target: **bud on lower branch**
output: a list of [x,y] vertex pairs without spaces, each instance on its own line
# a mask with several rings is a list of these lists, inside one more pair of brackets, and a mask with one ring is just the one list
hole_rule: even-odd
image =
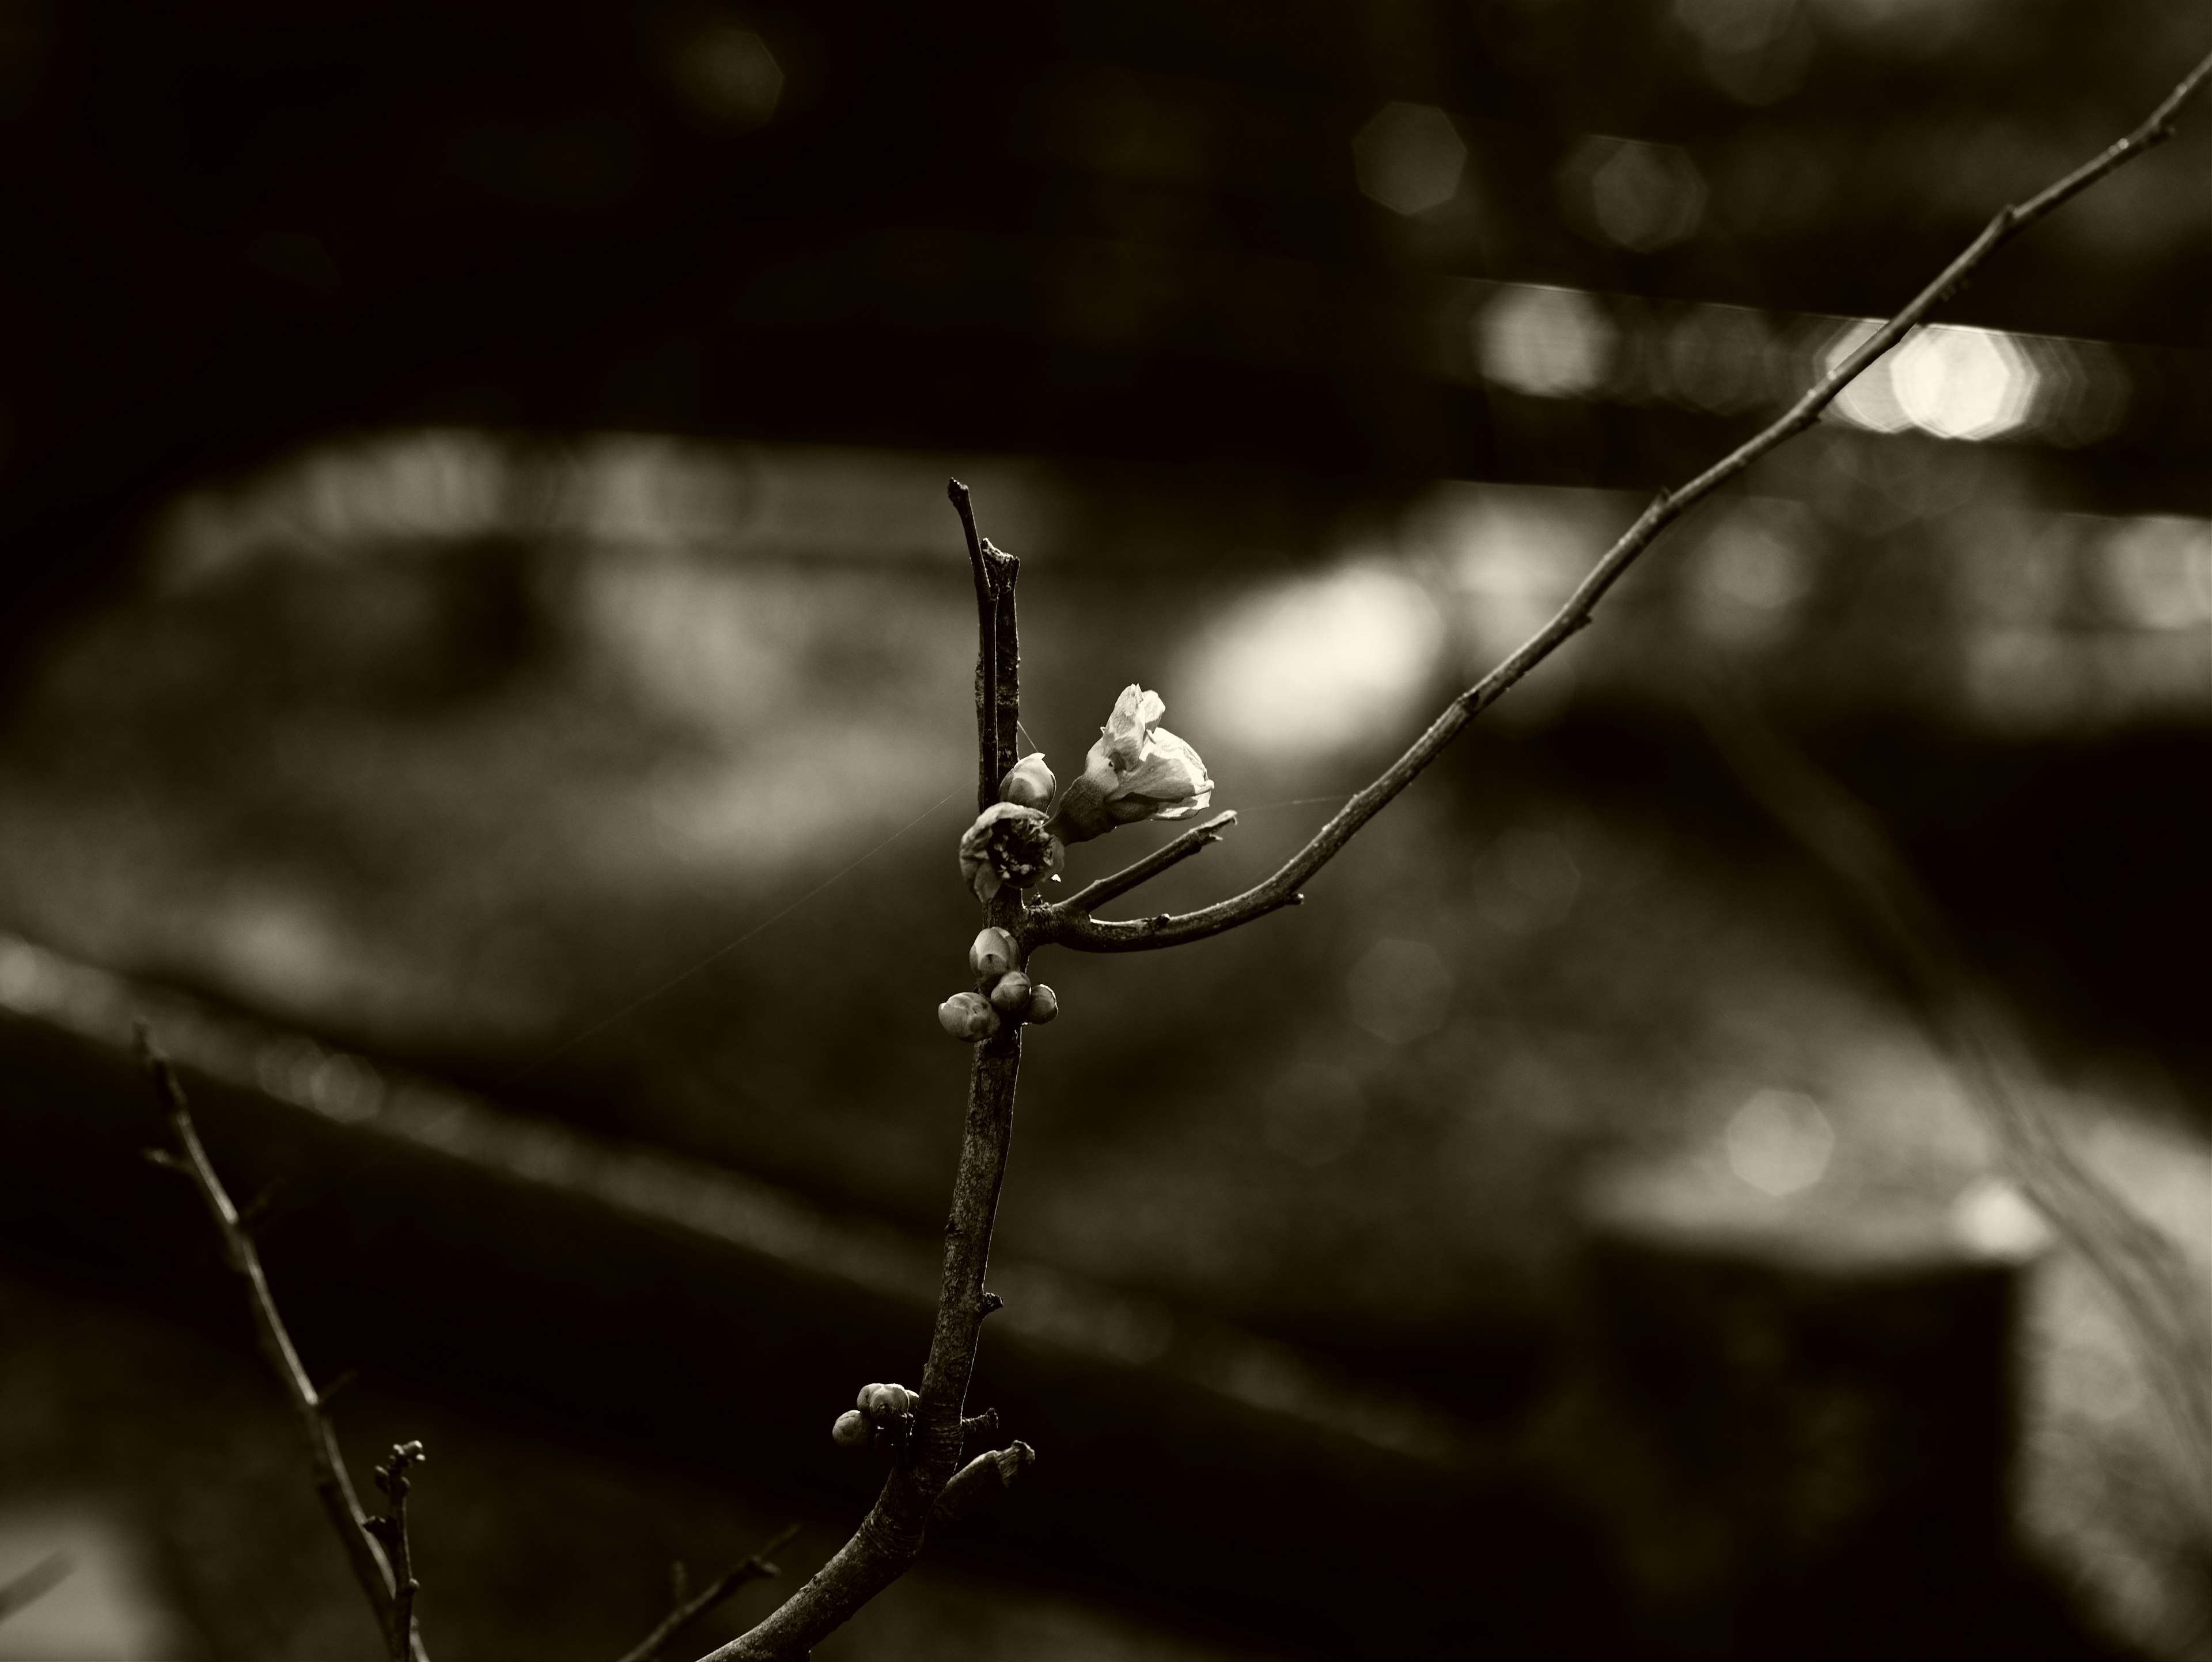
[[1001,1019],[986,998],[970,990],[953,995],[939,1007],[939,1022],[951,1036],[970,1043],[988,1038],[998,1031]]

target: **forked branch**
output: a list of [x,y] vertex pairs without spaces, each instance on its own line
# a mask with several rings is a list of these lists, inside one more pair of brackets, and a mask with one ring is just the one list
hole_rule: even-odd
[[143,1023],[136,1027],[137,1053],[168,1117],[174,1148],[149,1150],[156,1163],[185,1177],[198,1194],[219,1236],[226,1266],[245,1283],[258,1347],[283,1388],[305,1438],[317,1496],[347,1555],[349,1564],[396,1657],[428,1662],[411,1620],[411,1585],[404,1604],[410,1616],[404,1629],[394,1625],[403,1604],[396,1592],[392,1568],[360,1504],[323,1403],[297,1355],[267,1283],[257,1251],[198,1135],[184,1088],[170,1062],[155,1046]]
[[2103,177],[2169,139],[2176,118],[2212,75],[2209,54],[2185,76],[2139,127],[2024,204],[2002,207],[1972,242],[1905,306],[1820,378],[1780,417],[1680,489],[1662,492],[1595,566],[1550,619],[1474,686],[1459,695],[1400,758],[1357,794],[1279,869],[1250,890],[1188,914],[1123,922],[1098,921],[1064,903],[1032,916],[1028,941],[1032,946],[1054,942],[1090,953],[1139,951],[1185,944],[1238,927],[1297,901],[1301,886],[1434,760],[1473,720],[1590,621],[1598,603],[1638,557],[1667,528],[1783,442],[1809,428],[1838,394],[1963,284],[1996,249]]
[[651,1662],[678,1633],[752,1580],[779,1577],[780,1568],[768,1558],[795,1536],[800,1527],[795,1522],[779,1531],[749,1556],[731,1566],[695,1595],[686,1592],[678,1565],[675,1595],[671,1610],[639,1643],[623,1654],[617,1662]]
[[1231,809],[1191,828],[1120,872],[1101,879],[1048,909],[1053,916],[1084,916],[1220,840],[1224,831],[1238,819],[1236,812]]

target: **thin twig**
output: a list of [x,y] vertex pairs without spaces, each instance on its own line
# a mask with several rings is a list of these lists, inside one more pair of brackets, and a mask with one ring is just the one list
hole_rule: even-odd
[[1401,756],[1351,801],[1276,873],[1243,893],[1183,916],[1130,922],[1102,922],[1058,906],[1032,912],[1024,941],[1026,947],[1055,943],[1091,953],[1146,950],[1184,944],[1238,927],[1293,903],[1301,886],[1431,764],[1476,716],[1590,621],[1596,605],[1662,532],[1775,447],[1810,427],[1840,392],[1960,287],[1996,248],[2106,175],[2170,138],[2174,119],[2212,75],[2210,54],[2180,81],[2140,127],[2026,203],[2001,209],[1978,236],[1908,304],[1820,379],[1782,417],[1678,490],[1661,493],[1588,574],[1553,618],[1474,686],[1458,696]]
[[[134,1035],[140,1060],[167,1115],[177,1149],[148,1151],[194,1184],[220,1237],[226,1266],[245,1283],[258,1346],[283,1390],[305,1438],[316,1493],[382,1632],[391,1633],[394,1587],[392,1568],[380,1545],[370,1533],[333,1430],[276,1306],[255,1247],[198,1138],[183,1087],[170,1062],[155,1048],[146,1026],[140,1022]],[[410,1642],[413,1662],[428,1662],[418,1634]]]
[[[894,1463],[877,1501],[854,1533],[805,1585],[754,1629],[709,1653],[702,1662],[775,1662],[802,1657],[911,1566],[921,1549],[937,1502],[960,1468],[965,1400],[984,1318],[1002,1302],[984,1287],[997,1206],[1007,1160],[1024,1024],[1011,1022],[974,1048],[966,1123],[948,1220],[935,1323],[908,1444]],[[979,604],[978,746],[988,802],[994,801],[1019,718],[1019,648],[1015,600],[1019,562],[975,536],[965,489],[954,480],[947,491],[969,533],[973,571]],[[1023,892],[1009,883],[982,905],[982,922],[1017,933],[1027,908]]]
[[2212,1527],[2212,1337],[2196,1276],[2174,1245],[2081,1158],[2029,1074],[2027,1045],[1970,967],[1942,913],[1874,811],[1736,697],[1692,687],[1694,708],[1713,746],[1746,790],[1847,893],[1875,928],[1917,995],[1919,1011],[1932,1038],[1951,1058],[1965,1088],[1992,1128],[2011,1176],[2115,1296],[2154,1389],[2188,1453],[2185,1486],[2201,1523]]
[[998,799],[998,785],[1005,772],[995,765],[1000,749],[997,731],[998,697],[996,692],[998,597],[992,566],[975,527],[969,490],[955,478],[947,481],[947,495],[961,521],[969,557],[978,611],[979,647],[975,685],[978,727],[979,771],[977,812],[985,813]]
[[674,1606],[655,1628],[620,1659],[618,1662],[652,1662],[664,1646],[686,1627],[752,1580],[778,1577],[781,1570],[767,1557],[796,1536],[800,1526],[794,1522],[776,1533],[747,1557],[730,1566],[698,1593],[686,1598],[681,1565],[676,1568]]
[[964,1514],[982,1494],[1011,1488],[1018,1476],[1036,1459],[1034,1449],[1018,1440],[1005,1448],[983,1452],[962,1467],[940,1494],[933,1510],[932,1527],[946,1526]]
[[1220,840],[1222,832],[1237,820],[1237,812],[1231,809],[1186,831],[1120,872],[1098,880],[1050,908],[1055,913],[1085,916]]
[[374,1469],[376,1483],[386,1496],[388,1510],[385,1515],[368,1520],[366,1526],[385,1548],[390,1560],[394,1582],[394,1593],[387,1638],[390,1654],[395,1662],[404,1662],[411,1652],[415,1634],[414,1604],[420,1586],[413,1575],[406,1515],[406,1498],[410,1488],[410,1468],[425,1458],[420,1440],[392,1446],[386,1464]]
[[960,1427],[963,1446],[968,1440],[979,1436],[988,1438],[996,1436],[1000,1428],[1000,1417],[997,1409],[985,1409],[981,1414],[963,1418]]

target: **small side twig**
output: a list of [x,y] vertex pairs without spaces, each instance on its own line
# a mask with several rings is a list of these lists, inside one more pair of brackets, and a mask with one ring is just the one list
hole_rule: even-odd
[[1087,916],[1093,910],[1146,882],[1221,839],[1222,833],[1238,819],[1236,812],[1231,809],[1188,830],[1118,873],[1100,879],[1050,908],[1054,913]]
[[672,1607],[653,1630],[619,1659],[617,1662],[652,1662],[664,1646],[684,1629],[752,1580],[779,1577],[781,1570],[767,1557],[793,1538],[800,1527],[795,1521],[775,1534],[749,1555],[729,1567],[696,1594],[687,1596],[687,1579],[682,1565],[676,1566],[672,1582],[673,1594]]
[[996,1436],[1000,1428],[1000,1417],[996,1408],[986,1409],[979,1415],[963,1417],[960,1423],[960,1433],[963,1444],[969,1440],[978,1436],[987,1439]]
[[390,1560],[395,1586],[388,1637],[391,1655],[398,1662],[404,1662],[411,1649],[414,1635],[414,1604],[420,1586],[413,1576],[405,1509],[410,1486],[409,1469],[424,1459],[423,1446],[418,1440],[392,1446],[387,1464],[374,1469],[375,1481],[386,1497],[388,1510],[383,1516],[367,1520],[366,1527],[383,1545]]
[[948,1525],[970,1509],[981,1495],[1010,1488],[1017,1478],[1036,1458],[1034,1449],[1018,1440],[1003,1449],[988,1452],[966,1463],[946,1485],[932,1509],[931,1527]]
[[[149,1149],[149,1157],[192,1183],[218,1234],[226,1265],[245,1284],[258,1347],[284,1391],[303,1434],[317,1495],[380,1627],[387,1635],[392,1632],[395,1586],[391,1564],[371,1531],[320,1397],[301,1363],[274,1300],[255,1247],[198,1137],[184,1088],[169,1061],[159,1052],[143,1021],[134,1030],[137,1056],[167,1116],[175,1149]],[[406,1653],[416,1662],[428,1662],[418,1634],[412,1636]]]
[[998,784],[1004,773],[995,764],[1000,751],[996,681],[998,664],[998,589],[994,564],[977,531],[969,488],[956,478],[947,480],[947,495],[961,522],[969,553],[978,611],[979,650],[975,686],[978,717],[979,762],[978,813],[986,812],[998,799]]
[[1935,307],[1960,288],[1996,249],[2095,182],[2171,137],[2176,117],[2212,76],[2212,54],[2190,70],[2139,127],[2029,200],[2000,209],[1977,238],[1902,308],[1808,389],[1783,416],[1679,490],[1662,492],[1588,574],[1553,617],[1476,684],[1456,697],[1401,756],[1353,798],[1281,868],[1250,890],[1190,913],[1159,920],[1105,922],[1057,906],[1035,918],[1025,946],[1056,943],[1086,952],[1130,952],[1176,946],[1226,932],[1294,903],[1300,886],[1428,766],[1475,717],[1590,622],[1595,608],[1637,558],[1663,531],[1780,444],[1811,427],[1844,387],[1926,319]]

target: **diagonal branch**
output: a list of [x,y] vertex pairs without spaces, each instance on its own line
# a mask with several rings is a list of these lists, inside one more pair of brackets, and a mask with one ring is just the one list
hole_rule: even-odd
[[800,1526],[795,1522],[781,1530],[745,1558],[729,1567],[698,1593],[686,1598],[679,1593],[674,1606],[654,1629],[619,1659],[617,1662],[653,1662],[667,1642],[684,1629],[752,1580],[779,1577],[781,1570],[767,1557],[796,1536]]
[[2095,182],[2172,137],[2174,119],[2212,76],[2212,54],[2191,70],[2139,127],[2028,201],[2001,209],[1976,239],[1909,303],[1813,385],[1782,417],[1676,491],[1662,492],[1589,573],[1552,618],[1474,686],[1459,695],[1399,758],[1357,794],[1276,873],[1245,892],[1186,915],[1129,922],[1101,922],[1057,906],[1036,922],[1032,941],[1091,952],[1137,951],[1178,945],[1218,934],[1297,902],[1299,888],[1434,760],[1478,715],[1591,620],[1595,606],[1642,552],[1671,525],[1783,442],[1808,429],[1841,391],[1954,293],[1998,247]]
[[[391,1564],[369,1528],[319,1395],[301,1363],[274,1301],[256,1250],[198,1137],[185,1091],[170,1062],[155,1048],[143,1023],[135,1030],[138,1056],[169,1117],[176,1150],[150,1150],[158,1163],[186,1177],[199,1195],[221,1239],[226,1266],[246,1284],[258,1346],[283,1388],[304,1434],[319,1499],[384,1634],[393,1632],[395,1585]],[[416,1662],[428,1662],[418,1634],[410,1635],[406,1653]]]
[[1034,1449],[1018,1439],[1003,1449],[986,1452],[966,1464],[945,1487],[933,1509],[932,1527],[941,1527],[954,1522],[969,1511],[981,1495],[994,1489],[1010,1488],[1020,1473],[1036,1460]]
[[1073,895],[1049,907],[1052,915],[1087,917],[1090,913],[1220,840],[1222,833],[1238,819],[1233,809],[1219,814],[1184,832],[1121,871],[1097,880]]

